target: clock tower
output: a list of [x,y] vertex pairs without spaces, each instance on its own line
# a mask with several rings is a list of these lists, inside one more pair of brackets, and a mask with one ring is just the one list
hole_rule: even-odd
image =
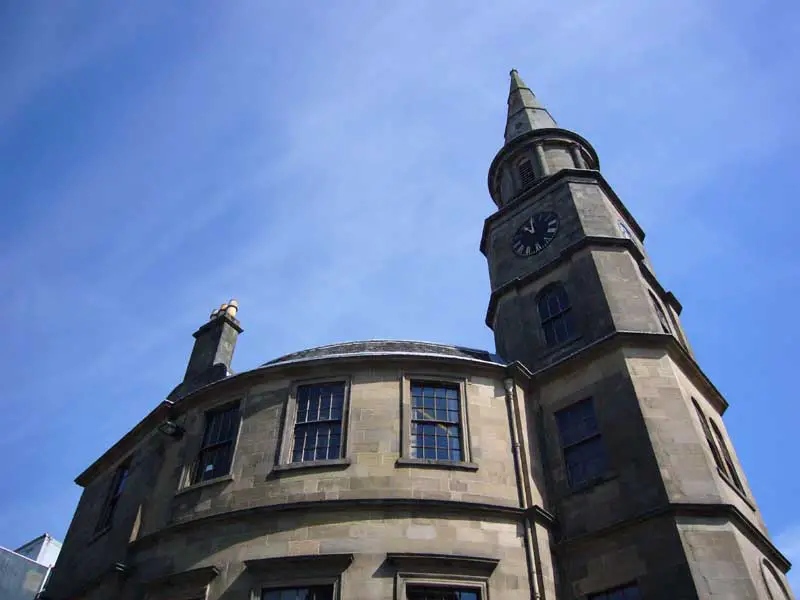
[[554,567],[539,566],[541,598],[598,599],[793,598],[784,577],[790,563],[772,544],[721,417],[729,405],[697,364],[680,322],[681,303],[658,281],[643,244],[643,230],[600,172],[599,157],[588,140],[560,126],[512,69],[504,144],[490,165],[487,185],[498,210],[486,219],[480,247],[488,262],[492,290],[485,322],[494,332],[498,354],[523,364],[532,374],[529,432],[532,440],[530,477],[543,494],[557,525],[551,539]]

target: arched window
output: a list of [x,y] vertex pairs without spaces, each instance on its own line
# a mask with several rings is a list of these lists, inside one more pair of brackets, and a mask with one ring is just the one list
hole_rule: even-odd
[[526,188],[534,184],[535,178],[535,173],[532,164],[529,159],[525,158],[516,163],[522,187]]
[[559,283],[548,287],[541,295],[538,300],[538,308],[541,324],[545,335],[545,339],[548,347],[555,346],[572,338],[576,334],[568,295],[563,285]]
[[693,397],[691,400],[697,413],[706,441],[710,449],[716,465],[719,470],[726,473],[726,470],[719,451],[715,443],[705,415],[696,400]]
[[652,292],[650,292],[650,297],[656,312],[664,333],[671,333],[671,329],[666,315],[660,303]]
[[731,455],[724,438],[715,423],[711,420],[710,424],[717,442],[721,451],[727,467],[728,474],[736,488],[744,494],[744,487],[739,477]]

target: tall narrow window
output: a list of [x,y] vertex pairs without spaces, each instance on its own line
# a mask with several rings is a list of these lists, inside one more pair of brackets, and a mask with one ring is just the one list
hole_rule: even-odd
[[555,413],[564,458],[570,487],[576,487],[587,483],[600,476],[607,470],[608,462],[606,453],[598,426],[592,399],[588,398]]
[[569,340],[575,335],[574,324],[569,299],[565,288],[560,284],[554,284],[546,289],[544,293],[538,299],[538,310],[547,346],[552,347]]
[[412,408],[410,437],[411,443],[411,457],[418,458],[457,461],[463,460],[462,446],[459,389],[458,385],[411,381],[411,394]]
[[192,478],[192,483],[197,483],[226,475],[230,470],[234,447],[239,427],[239,406],[236,404],[206,413],[206,423],[201,447]]
[[108,496],[102,512],[97,527],[97,531],[101,531],[110,527],[112,522],[112,518],[124,489],[129,473],[130,466],[127,463],[118,467],[114,474]]
[[295,463],[319,460],[341,459],[342,426],[345,389],[345,382],[335,382],[320,384],[302,385],[297,387],[297,411],[294,429],[294,438],[291,461]]
[[725,472],[726,470],[719,451],[715,443],[705,415],[696,400],[692,397],[691,401],[696,411],[707,443],[710,449],[716,465],[720,471]]
[[409,586],[406,590],[406,594],[407,600],[481,600],[480,590],[463,588],[458,588],[447,586]]
[[642,597],[636,584],[629,584],[627,585],[598,593],[589,595],[587,600],[641,600]]
[[743,493],[744,493],[744,487],[739,476],[730,452],[724,438],[715,423],[711,420],[710,425],[714,433],[714,435],[718,443],[727,467],[728,474],[737,489]]
[[652,292],[650,292],[650,297],[656,312],[664,333],[671,333],[671,329],[666,315],[660,303]]
[[535,180],[535,173],[529,159],[523,159],[517,165],[521,183],[523,188],[531,187]]
[[333,600],[334,592],[334,585],[320,585],[318,586],[285,588],[275,589],[266,589],[262,591],[261,600]]

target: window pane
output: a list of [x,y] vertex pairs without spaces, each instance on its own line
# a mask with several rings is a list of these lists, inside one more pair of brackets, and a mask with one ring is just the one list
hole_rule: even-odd
[[323,586],[318,586],[298,588],[286,588],[270,590],[263,590],[261,596],[262,600],[333,600],[333,585],[325,585]]
[[453,587],[435,586],[408,586],[406,589],[406,595],[408,600],[480,600],[480,594],[477,590]]
[[630,584],[625,586],[602,592],[588,595],[588,600],[640,600],[641,597],[638,588],[637,584]]
[[569,446],[598,433],[598,428],[596,417],[591,399],[587,399],[555,413],[556,420],[560,436],[562,442],[562,446]]
[[607,458],[601,438],[599,436],[565,449],[564,454],[570,486],[579,485],[590,481],[605,473],[607,466]]

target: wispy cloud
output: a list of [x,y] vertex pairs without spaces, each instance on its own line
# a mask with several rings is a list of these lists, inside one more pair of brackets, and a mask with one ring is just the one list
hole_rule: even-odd
[[[249,369],[278,354],[309,345],[362,337],[408,337],[492,347],[491,333],[481,325],[489,289],[484,260],[477,249],[483,219],[493,210],[484,182],[490,160],[501,144],[508,69],[516,66],[563,126],[579,131],[598,145],[605,173],[652,235],[658,270],[691,286],[695,262],[717,260],[736,250],[737,224],[719,227],[718,200],[704,212],[687,190],[711,187],[720,174],[758,166],[784,151],[795,126],[785,102],[794,55],[766,52],[746,36],[748,21],[766,18],[757,8],[716,3],[604,0],[564,6],[511,0],[502,3],[350,2],[302,7],[246,2],[215,9],[178,3],[170,7],[63,4],[45,11],[32,5],[9,14],[14,33],[1,38],[7,84],[0,109],[0,182],[14,219],[0,226],[0,286],[13,319],[1,353],[11,435],[0,439],[0,447],[15,447],[38,435],[46,438],[41,449],[24,451],[6,479],[48,466],[49,481],[64,484],[168,392],[182,374],[194,330],[216,303],[237,295],[246,332],[237,350],[236,367]],[[0,495],[0,539],[29,535],[17,526],[21,502]],[[98,436],[73,447],[71,455],[56,451],[98,414],[103,426]],[[691,213],[692,247],[672,243],[670,233]],[[51,513],[49,529],[63,527],[72,508],[67,502]],[[757,281],[781,281],[795,272],[776,264]]]

